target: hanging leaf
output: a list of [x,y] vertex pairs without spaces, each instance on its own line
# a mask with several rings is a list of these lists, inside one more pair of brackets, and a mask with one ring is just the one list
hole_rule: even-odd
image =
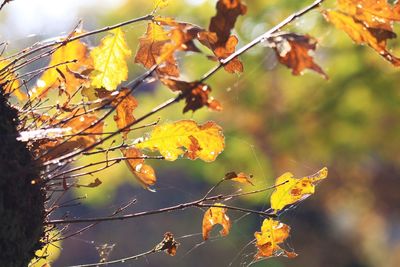
[[125,161],[130,170],[135,176],[142,185],[147,189],[151,186],[155,184],[156,180],[156,175],[154,169],[150,166],[144,163],[144,159],[139,157],[142,157],[142,153],[137,148],[131,147],[127,149],[121,149],[121,150],[123,154],[127,159]]
[[261,232],[255,232],[254,237],[255,235],[256,241],[256,246],[258,250],[256,256],[255,254],[255,259],[265,258],[272,257],[281,256],[285,256],[289,258],[293,258],[297,256],[297,253],[287,251],[279,246],[282,243],[289,237],[290,227],[282,222],[271,219],[264,219],[261,229]]
[[[93,69],[93,64],[92,60],[88,55],[88,49],[86,45],[79,40],[76,40],[60,47],[52,54],[49,66],[53,66],[67,62],[74,61],[76,62],[62,65],[46,70],[38,81],[36,86],[30,90],[30,96],[32,100],[34,97],[44,98],[49,90],[59,87],[61,85],[65,86],[66,92],[73,93],[81,86],[89,86],[89,81],[83,76],[79,77],[73,73],[82,73]],[[74,37],[82,32],[76,32],[70,36]]]
[[217,111],[221,111],[222,107],[220,103],[212,97],[209,96],[211,89],[207,84],[196,82],[187,82],[179,80],[172,78],[160,78],[161,82],[168,87],[173,91],[183,92],[186,104],[183,110],[183,114],[184,113],[190,110],[195,111],[205,106],[206,106],[212,110]]
[[222,133],[222,128],[215,123],[211,121],[199,126],[192,120],[183,120],[172,123],[169,123],[155,127],[148,139],[135,145],[140,149],[148,149],[152,151],[158,150],[162,156],[164,156],[166,160],[172,161],[176,160],[179,156],[183,155],[192,160],[198,158],[208,162],[214,161],[219,154],[224,150],[224,137]]
[[155,246],[154,250],[157,251],[164,251],[171,256],[175,256],[176,254],[177,248],[179,245],[179,243],[174,239],[174,235],[170,232],[166,232],[164,235],[164,239],[158,244]]
[[251,181],[250,179],[254,176],[250,175],[248,175],[242,172],[238,173],[234,172],[228,172],[230,173],[226,173],[224,179],[226,180],[230,180],[235,181],[241,183],[245,183],[252,185],[254,185]]
[[292,69],[292,73],[295,75],[300,75],[304,69],[310,69],[315,71],[320,74],[326,79],[328,79],[328,77],[322,69],[315,63],[311,54],[315,51],[317,43],[315,39],[307,35],[299,35],[292,33],[285,34],[280,34],[277,36],[268,39],[269,44],[275,51],[279,62],[283,64]]
[[97,88],[104,88],[111,91],[116,89],[121,82],[127,80],[128,76],[127,58],[131,56],[131,52],[125,40],[125,36],[123,32],[120,28],[110,31],[111,34],[102,39],[101,44],[93,49],[90,54],[93,59],[94,65],[94,71],[91,77],[93,86]]
[[212,229],[215,225],[220,224],[223,228],[220,232],[221,236],[225,236],[228,235],[231,227],[231,223],[229,218],[226,214],[227,210],[222,203],[217,203],[214,205],[219,207],[212,207],[210,208],[204,213],[202,225],[202,230],[203,240],[207,240]]
[[[137,100],[130,94],[130,90],[126,89],[121,92],[121,96],[117,96],[120,98],[123,98],[120,103],[118,100],[115,100],[117,106],[116,107],[116,114],[114,117],[114,119],[117,125],[120,130],[131,124],[136,120],[134,116],[133,117],[133,112],[136,108],[138,105]],[[127,139],[129,131],[125,130],[122,134],[123,139]],[[130,95],[125,95],[128,94]]]
[[326,178],[328,174],[328,169],[325,167],[313,175],[301,178],[294,178],[292,173],[289,172],[285,173],[276,179],[275,184],[276,188],[271,196],[271,207],[276,213],[284,208],[288,205],[294,204],[305,199],[311,195],[315,193],[315,187],[316,183]]
[[338,28],[346,32],[352,40],[358,44],[365,44],[369,46],[379,53],[383,57],[395,66],[400,66],[400,59],[392,54],[387,48],[387,40],[390,39],[396,38],[396,35],[393,30],[393,21],[400,21],[400,6],[398,2],[394,6],[389,4],[386,0],[381,1],[361,0],[362,1],[348,0],[338,0],[338,10],[324,10],[323,14],[326,19]]

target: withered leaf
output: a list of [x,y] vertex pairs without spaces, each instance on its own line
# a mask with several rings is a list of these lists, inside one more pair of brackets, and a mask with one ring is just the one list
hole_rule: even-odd
[[253,185],[254,185],[251,181],[250,179],[254,176],[250,175],[248,175],[242,172],[237,173],[233,171],[233,172],[226,173],[224,179],[226,180],[230,180],[235,181],[241,183],[247,183]]
[[184,155],[193,160],[199,158],[207,162],[214,161],[219,154],[224,150],[224,137],[222,132],[222,128],[215,123],[210,121],[203,124],[204,125],[198,125],[194,120],[182,120],[172,123],[167,123],[162,125],[156,126],[151,133],[149,138],[140,143],[136,144],[136,147],[140,149],[148,149],[152,151],[158,150],[162,156],[164,156],[166,160],[172,161],[176,160],[179,156]]
[[[130,94],[130,90],[126,89],[121,92],[121,96],[117,96],[123,98],[120,102],[117,100],[113,102],[116,103],[116,114],[114,117],[115,123],[116,121],[117,126],[120,130],[131,124],[136,120],[133,114],[133,112],[136,108],[138,105],[137,100]],[[123,139],[127,139],[129,131],[124,131],[122,134]]]
[[162,241],[158,244],[156,246],[154,249],[156,251],[164,251],[171,256],[175,256],[176,254],[177,248],[179,245],[179,243],[174,239],[174,235],[170,232],[166,232]]
[[184,113],[190,110],[195,111],[205,106],[206,106],[212,110],[217,111],[221,111],[222,107],[220,103],[212,97],[209,96],[210,92],[212,91],[210,87],[206,84],[198,82],[187,82],[172,78],[160,78],[161,82],[168,87],[173,91],[182,92],[185,98],[186,105],[183,110]]
[[261,232],[255,232],[256,244],[258,251],[255,257],[256,259],[272,257],[279,256],[285,256],[289,258],[293,258],[297,256],[297,254],[293,252],[290,252],[280,247],[279,244],[283,243],[289,236],[290,230],[289,226],[279,221],[271,219],[264,219],[261,229]]
[[121,149],[121,150],[123,154],[127,159],[125,161],[130,170],[135,176],[142,185],[148,190],[149,186],[154,185],[156,181],[156,175],[154,169],[150,166],[144,163],[144,159],[142,158],[142,154],[140,150],[134,147],[132,147],[125,149]]
[[307,35],[299,35],[292,33],[288,33],[286,34],[280,34],[276,36],[269,38],[269,44],[275,51],[279,62],[283,64],[292,69],[292,73],[295,75],[300,75],[304,69],[311,69],[322,75],[326,80],[328,77],[322,69],[315,63],[313,57],[309,54],[315,51],[317,43],[315,39]]
[[226,205],[220,203],[216,203],[215,206],[210,208],[204,213],[202,225],[202,230],[203,240],[207,240],[212,229],[215,225],[220,224],[223,228],[220,232],[221,236],[225,236],[228,235],[231,227],[231,223],[229,218],[226,214],[227,210],[224,206]]

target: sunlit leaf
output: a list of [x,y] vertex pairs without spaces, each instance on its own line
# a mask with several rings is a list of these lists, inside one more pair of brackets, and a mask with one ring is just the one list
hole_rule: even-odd
[[[114,116],[114,120],[115,120],[119,129],[122,129],[128,125],[132,124],[135,120],[135,117],[133,116],[133,112],[136,108],[138,105],[137,101],[131,94],[127,95],[125,94],[130,93],[130,90],[125,89],[122,93],[120,97],[122,97],[121,103],[117,100],[119,103],[116,104],[116,115]],[[125,139],[127,139],[129,131],[124,131],[121,136]]]
[[176,254],[177,248],[179,245],[179,243],[174,239],[174,235],[170,232],[166,232],[163,239],[160,243],[155,246],[154,250],[157,251],[164,251],[171,256],[175,256]]
[[54,229],[48,232],[47,231],[45,238],[44,237],[42,241],[46,244],[45,245],[42,249],[36,251],[35,254],[36,257],[32,259],[28,267],[50,267],[50,263],[56,260],[59,256],[60,255],[61,241],[55,241],[55,240],[60,238],[61,237],[59,231],[56,229]]
[[136,147],[142,149],[148,149],[152,151],[158,150],[162,156],[164,156],[166,160],[175,161],[179,156],[184,155],[188,158],[193,159],[199,158],[206,162],[214,161],[219,154],[224,150],[224,137],[222,133],[222,128],[215,123],[210,121],[202,125],[198,125],[192,120],[182,120],[173,123],[169,123],[162,125],[156,126],[148,139],[140,143],[136,144]]
[[250,179],[254,176],[250,175],[248,175],[242,172],[237,173],[235,172],[228,172],[230,173],[226,173],[224,179],[226,180],[230,180],[235,181],[241,183],[246,183],[252,185],[254,185]]
[[111,34],[102,39],[101,44],[93,49],[90,54],[93,59],[94,65],[94,71],[91,78],[92,80],[92,86],[99,88],[104,88],[108,90],[115,90],[121,82],[127,80],[128,76],[127,58],[131,56],[131,51],[127,45],[123,31],[119,28],[110,31]]
[[[79,40],[76,40],[60,47],[53,54],[50,61],[49,66],[53,66],[59,64],[75,60],[75,63],[70,63],[58,66],[45,71],[38,81],[36,86],[30,90],[30,97],[33,98],[38,97],[42,98],[46,96],[47,92],[52,88],[56,88],[61,85],[65,86],[67,92],[73,93],[81,86],[89,86],[89,81],[83,77],[78,77],[74,73],[80,73],[93,69],[93,63],[88,54],[88,49],[86,45]],[[71,36],[79,34],[78,32]]]
[[328,78],[324,71],[315,63],[311,53],[315,51],[317,43],[315,39],[307,35],[299,35],[292,33],[285,34],[280,34],[277,36],[269,39],[269,45],[274,48],[279,62],[283,64],[292,69],[292,73],[295,75],[300,75],[304,69],[311,69],[322,75],[327,79]]
[[256,241],[256,246],[258,250],[255,256],[256,259],[272,257],[279,256],[285,256],[291,258],[297,257],[297,253],[287,251],[279,246],[282,243],[289,237],[290,227],[282,222],[271,219],[264,219],[263,223],[261,227],[261,232],[255,232],[254,237],[255,235]]
[[142,157],[142,153],[137,149],[132,147],[130,148],[121,150],[123,154],[127,159],[125,161],[130,170],[135,176],[138,180],[145,188],[149,188],[149,186],[154,185],[156,181],[156,175],[154,169],[150,166],[144,163],[144,159],[140,157]]
[[206,106],[212,110],[217,111],[221,111],[222,107],[220,103],[212,97],[209,96],[211,89],[207,84],[196,82],[188,82],[179,80],[172,78],[160,78],[161,82],[168,87],[173,91],[183,92],[186,104],[183,110],[184,113],[190,110],[195,111],[205,106]]
[[203,239],[206,240],[208,239],[211,231],[214,226],[218,224],[222,226],[223,228],[220,232],[221,236],[224,236],[228,235],[231,227],[231,223],[229,218],[226,213],[227,211],[223,204],[219,203],[214,204],[217,207],[212,207],[210,208],[204,213],[202,225],[202,231]]
[[285,173],[276,179],[275,184],[276,188],[271,196],[271,208],[276,212],[281,210],[288,205],[294,204],[305,199],[311,195],[315,193],[315,187],[316,183],[326,178],[328,174],[328,169],[325,167],[313,175],[301,178],[294,178],[292,173],[289,172]]
[[[0,78],[0,84],[4,85],[3,86],[3,89],[5,94],[13,94],[20,100],[25,100],[27,97],[27,95],[23,93],[21,89],[21,85],[19,81],[14,73],[6,72],[2,78]],[[5,60],[4,60],[0,58],[0,70],[7,66],[10,62],[11,61]]]

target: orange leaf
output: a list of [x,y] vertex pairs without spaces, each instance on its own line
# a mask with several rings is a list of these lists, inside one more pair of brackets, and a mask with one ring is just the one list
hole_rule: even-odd
[[202,231],[203,239],[206,240],[209,238],[209,235],[214,225],[220,224],[223,228],[220,232],[221,236],[225,236],[228,235],[231,227],[231,223],[229,218],[226,214],[227,210],[224,206],[223,204],[217,203],[214,205],[219,207],[212,207],[208,209],[205,213],[203,217],[202,227]]
[[[19,81],[14,73],[7,72],[6,74],[3,74],[1,80],[0,78],[0,83],[3,87],[5,95],[6,94],[15,94],[16,97],[20,100],[24,100],[27,98],[26,94],[22,93],[20,86],[21,86]],[[7,66],[10,62],[11,61],[6,60],[2,60],[0,57],[0,70]]]
[[209,86],[203,83],[195,82],[187,82],[171,78],[161,78],[160,80],[163,84],[167,86],[173,91],[181,91],[184,95],[186,104],[183,110],[184,113],[190,110],[195,111],[205,106],[206,106],[215,111],[221,111],[222,107],[220,103],[212,97],[209,96],[211,89]]
[[[238,40],[236,36],[232,35],[233,36],[230,36],[224,46],[215,47],[214,52],[218,59],[224,59],[226,58],[235,52],[235,49],[238,43]],[[236,58],[232,59],[229,63],[224,66],[224,68],[227,72],[232,73],[239,73],[243,72],[243,65],[241,61],[236,57]]]
[[[94,67],[91,59],[88,55],[88,50],[86,45],[80,41],[76,40],[60,47],[53,53],[49,65],[51,66],[69,61],[76,60],[76,63],[72,63],[58,66],[57,68],[53,68],[46,70],[38,81],[37,86],[30,90],[30,97],[33,98],[38,97],[42,98],[46,96],[47,92],[51,89],[59,86],[64,83],[67,91],[67,92],[72,93],[76,91],[80,85],[89,86],[89,81],[78,77],[72,72],[81,73]],[[76,33],[71,36],[79,35]]]
[[270,45],[275,51],[279,61],[281,63],[292,69],[292,73],[295,75],[301,74],[304,69],[311,69],[324,76],[325,80],[328,78],[324,71],[313,61],[313,57],[309,54],[316,49],[316,40],[307,35],[299,35],[292,33],[288,33],[286,34],[281,34],[275,37],[269,38]]
[[241,183],[247,183],[253,185],[255,185],[251,182],[250,178],[254,177],[252,175],[248,175],[242,172],[238,173],[234,172],[228,172],[230,173],[226,173],[224,179],[226,180],[230,180],[235,181]]
[[127,149],[121,149],[121,150],[123,154],[127,159],[125,161],[128,166],[130,170],[144,187],[148,189],[149,186],[154,185],[156,181],[156,177],[154,169],[150,166],[144,163],[144,159],[139,157],[143,156],[142,155],[142,153],[137,148],[131,147]]
[[297,253],[287,251],[278,245],[282,243],[289,237],[290,227],[284,223],[271,219],[264,219],[261,229],[261,232],[255,232],[256,244],[258,251],[255,257],[256,259],[280,256],[282,255],[291,258],[297,257]]
[[156,251],[164,251],[171,256],[175,256],[176,254],[177,248],[179,245],[179,244],[174,238],[173,234],[171,232],[167,232],[164,234],[164,238],[159,244],[158,243],[154,249]]
[[[125,89],[119,97],[123,97],[123,100],[118,104],[117,105],[116,110],[116,114],[114,118],[119,129],[122,129],[135,121],[135,117],[133,116],[133,112],[136,108],[138,105],[137,100],[131,95],[125,95],[131,91],[127,89]],[[128,135],[129,131],[125,131],[122,133],[123,139],[127,140]]]

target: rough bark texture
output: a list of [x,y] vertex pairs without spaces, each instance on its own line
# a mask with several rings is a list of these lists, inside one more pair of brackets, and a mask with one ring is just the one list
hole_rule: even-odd
[[42,246],[40,240],[43,236],[43,223],[45,214],[44,209],[45,196],[40,183],[31,184],[31,181],[38,178],[40,169],[33,161],[31,154],[24,143],[16,140],[18,134],[16,128],[18,124],[17,111],[9,106],[6,98],[2,93],[0,86],[0,267],[25,267],[34,256],[34,252]]

